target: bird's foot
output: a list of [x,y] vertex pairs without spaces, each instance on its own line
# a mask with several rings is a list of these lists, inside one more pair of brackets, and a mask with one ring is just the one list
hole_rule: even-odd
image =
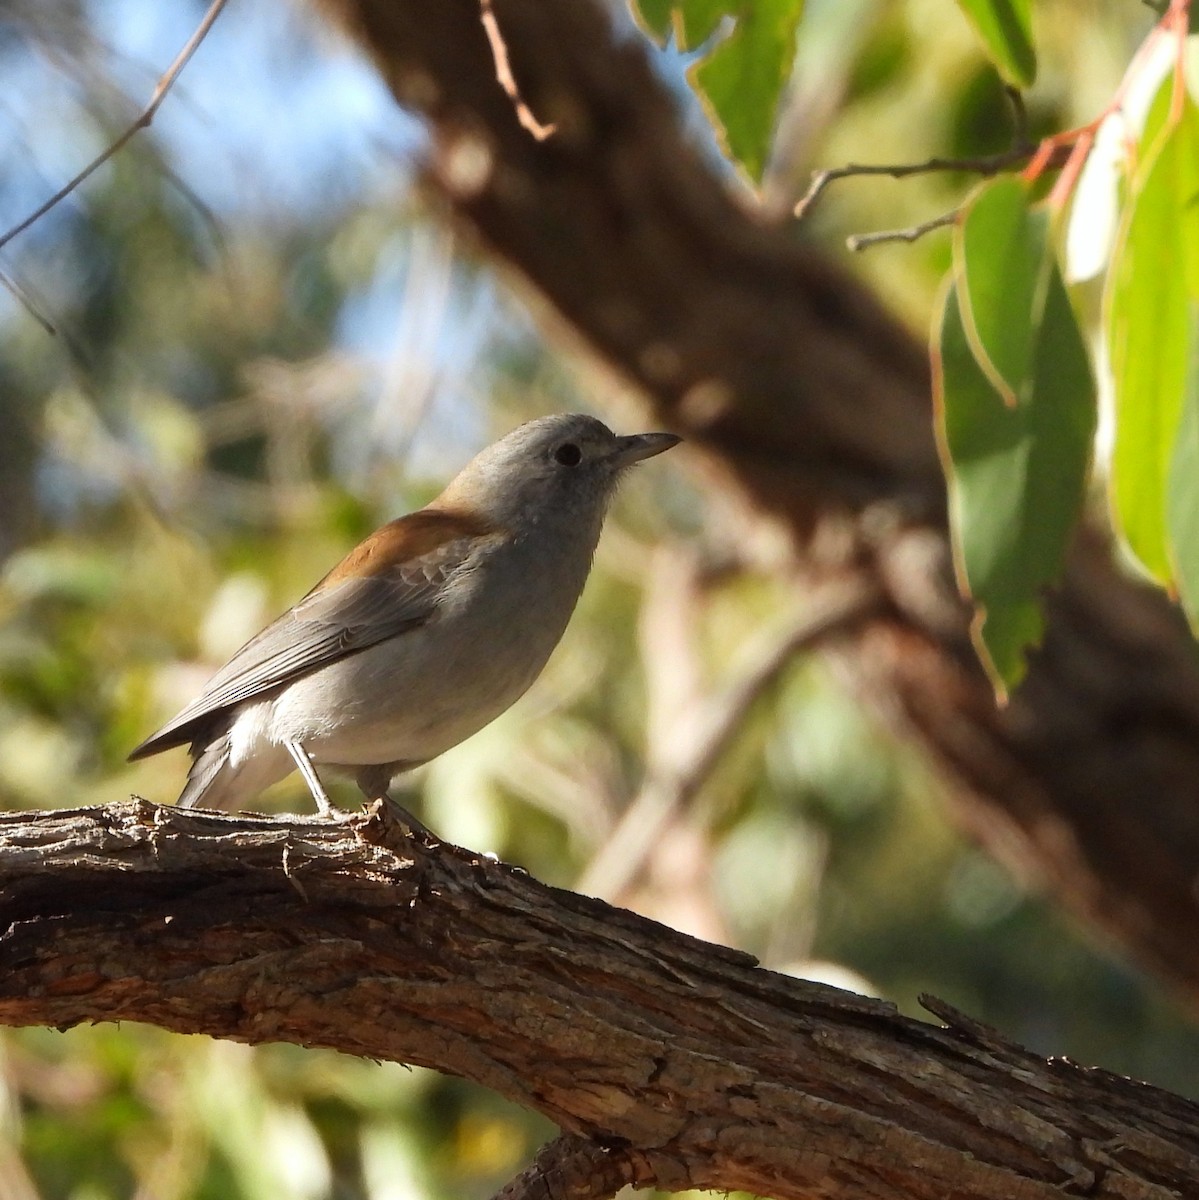
[[403,762],[394,762],[361,767],[356,774],[356,781],[368,804],[378,801],[386,801],[392,815],[397,818],[409,836],[420,834],[436,841],[442,840],[428,828],[390,794],[389,788],[393,778],[402,771],[419,764]]

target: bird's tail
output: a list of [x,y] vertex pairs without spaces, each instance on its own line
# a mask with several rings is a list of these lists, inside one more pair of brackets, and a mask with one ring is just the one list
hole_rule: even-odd
[[188,774],[187,781],[177,801],[179,807],[200,807],[210,809],[221,809],[227,807],[226,800],[230,798],[237,773],[229,761],[229,735],[225,734],[202,746],[198,743],[193,744],[192,751],[195,756]]

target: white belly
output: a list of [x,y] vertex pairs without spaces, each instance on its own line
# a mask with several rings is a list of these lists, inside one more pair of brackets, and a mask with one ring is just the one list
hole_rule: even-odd
[[288,740],[301,742],[317,763],[348,766],[428,761],[476,732],[513,704],[538,676],[563,633],[586,577],[587,562],[569,578],[530,596],[528,569],[475,573],[448,595],[433,617],[423,625],[306,675],[266,702],[262,732],[276,745]]

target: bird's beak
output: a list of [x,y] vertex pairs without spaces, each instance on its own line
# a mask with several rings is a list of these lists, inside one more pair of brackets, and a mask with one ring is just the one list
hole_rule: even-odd
[[623,468],[642,460],[655,456],[677,445],[682,439],[674,434],[655,432],[617,438],[615,447],[609,457],[609,461],[615,468]]

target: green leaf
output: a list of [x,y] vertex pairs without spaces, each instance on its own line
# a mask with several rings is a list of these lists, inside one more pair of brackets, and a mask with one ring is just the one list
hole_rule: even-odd
[[727,0],[653,0],[635,0],[635,14],[645,28],[662,43],[673,34],[680,50],[693,50],[715,33],[724,17],[733,14]]
[[961,291],[966,328],[975,357],[1008,406],[1018,403],[1020,389],[1031,383],[1030,366],[1035,346],[1028,320],[1043,284],[1046,249],[1043,219],[1031,212],[1027,185],[1017,178],[1008,176],[982,186],[971,199],[955,235],[954,252],[956,275],[965,284]]
[[1060,577],[1083,502],[1095,425],[1094,390],[1086,350],[1049,244],[1047,215],[1033,212],[1028,217],[1029,237],[1041,250],[1041,265],[1032,304],[1022,313],[1009,313],[1024,332],[1027,371],[1014,390],[1015,404],[1008,404],[978,361],[961,309],[958,284],[948,288],[935,352],[941,444],[950,486],[951,520],[956,563],[962,587],[979,608],[973,628],[975,644],[1001,698],[1024,676],[1026,652],[1043,634],[1042,591]]
[[672,17],[674,6],[671,0],[634,0],[633,8],[635,16],[645,31],[651,35],[660,45],[667,39],[672,30]]
[[1171,114],[1174,76],[1172,72],[1161,82],[1146,114],[1142,130],[1140,134],[1136,157],[1142,160],[1140,179],[1141,183],[1147,168],[1143,160],[1156,148],[1158,139],[1165,134],[1172,123]]
[[803,10],[803,0],[674,0],[636,0],[642,26],[661,41],[673,33],[681,50],[694,50],[719,31],[726,18],[734,22],[733,28],[688,74],[721,136],[728,152],[755,182],[760,180],[768,158],[780,95],[788,82],[795,53],[796,33]]
[[1016,87],[1027,88],[1035,81],[1037,66],[1032,31],[1031,0],[958,0],[959,5],[983,42],[990,58],[1006,82]]
[[1116,430],[1113,463],[1113,504],[1124,538],[1147,571],[1168,586],[1174,575],[1167,518],[1170,481],[1193,347],[1190,307],[1199,299],[1199,113],[1185,94],[1180,112],[1153,141],[1133,187],[1109,277],[1107,333],[1115,394]]
[[1199,631],[1199,306],[1192,300],[1188,307],[1189,350],[1180,424],[1170,470],[1168,494],[1168,523],[1173,565],[1177,576],[1182,602],[1192,628]]

